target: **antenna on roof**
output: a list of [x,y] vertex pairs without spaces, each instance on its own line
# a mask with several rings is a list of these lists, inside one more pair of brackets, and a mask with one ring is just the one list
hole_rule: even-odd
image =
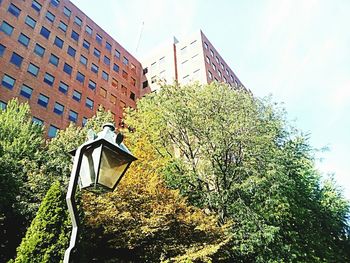
[[140,27],[140,31],[139,36],[136,47],[135,53],[137,53],[141,40],[142,35],[144,26],[144,21],[142,21],[142,23]]

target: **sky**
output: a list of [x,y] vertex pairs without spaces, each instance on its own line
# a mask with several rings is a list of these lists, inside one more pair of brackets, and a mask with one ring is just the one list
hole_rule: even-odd
[[309,134],[311,145],[318,149],[328,148],[327,152],[317,151],[317,167],[324,175],[333,174],[339,186],[344,191],[344,195],[350,200],[350,28],[350,0],[326,0],[322,1],[308,0],[248,0],[176,0],[103,0],[99,1],[89,0],[72,0],[73,3],[92,19],[132,54],[139,59],[156,46],[174,36],[180,40],[187,35],[201,29],[245,86],[260,98],[271,95],[274,101],[282,103],[288,113],[288,119],[305,134]]

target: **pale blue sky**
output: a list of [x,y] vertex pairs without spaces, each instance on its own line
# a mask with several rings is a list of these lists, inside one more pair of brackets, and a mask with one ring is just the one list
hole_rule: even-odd
[[[256,95],[261,97],[272,94],[275,101],[284,102],[290,120],[295,121],[295,125],[306,133],[310,133],[310,142],[315,148],[329,147],[329,152],[317,154],[323,161],[317,165],[323,173],[335,173],[335,177],[339,185],[344,188],[346,197],[350,200],[350,48],[350,1],[344,0],[325,1],[303,0],[273,0],[269,1],[251,0],[247,1],[223,0],[150,0],[146,1],[138,0],[72,0],[75,4],[138,59],[146,52],[174,35],[179,38],[195,31],[201,29],[244,84]],[[135,52],[141,25],[144,20],[143,32],[138,52]]]

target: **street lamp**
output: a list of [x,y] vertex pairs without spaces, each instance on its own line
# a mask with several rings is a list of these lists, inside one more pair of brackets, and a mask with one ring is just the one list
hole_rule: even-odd
[[74,161],[66,198],[67,203],[72,223],[72,230],[70,244],[65,253],[64,258],[64,263],[69,263],[71,251],[75,246],[76,240],[78,233],[78,218],[77,209],[75,201],[75,195],[77,184],[79,184],[80,189],[88,188],[94,191],[100,192],[105,191],[113,191],[116,187],[122,178],[132,162],[136,159],[130,152],[122,142],[123,138],[122,133],[114,134],[114,124],[108,123],[103,126],[103,130],[97,134],[89,131],[88,138],[89,140],[70,153],[74,156]]

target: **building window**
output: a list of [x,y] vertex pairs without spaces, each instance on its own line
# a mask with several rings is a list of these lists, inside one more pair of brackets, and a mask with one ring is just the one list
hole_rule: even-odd
[[213,78],[212,74],[208,69],[208,73],[209,79],[212,79]]
[[221,69],[224,70],[224,64],[223,63],[219,64],[221,65]]
[[48,104],[49,100],[49,97],[46,96],[42,94],[40,94],[37,102],[39,105],[46,108]]
[[210,59],[207,55],[206,57],[206,61],[209,65],[210,63]]
[[234,82],[234,78],[233,75],[230,75],[231,82]]
[[67,30],[67,26],[64,22],[60,21],[59,26],[58,28],[62,30],[64,32],[68,31]]
[[5,110],[7,105],[7,103],[0,100],[0,110]]
[[80,63],[81,63],[86,66],[87,64],[87,58],[85,56],[81,55],[80,58]]
[[71,10],[69,9],[65,6],[63,11],[65,15],[65,16],[70,17],[71,15]]
[[55,79],[54,76],[46,72],[44,78],[44,82],[48,84],[50,86],[52,86],[54,82]]
[[221,79],[222,76],[220,69],[219,71],[218,69],[218,74]]
[[219,65],[219,58],[216,56],[215,57],[216,61]]
[[136,67],[132,62],[130,67],[131,71],[136,73]]
[[18,67],[20,67],[22,63],[23,59],[23,57],[14,52],[13,53],[10,60],[11,63]]
[[119,71],[119,66],[117,64],[113,64],[113,70],[118,73]]
[[148,67],[147,67],[143,69],[143,75],[147,74],[148,72]]
[[122,76],[124,79],[128,79],[128,73],[127,72],[123,70],[122,72]]
[[127,66],[129,63],[128,59],[125,57],[123,57],[123,64]]
[[134,86],[136,86],[136,79],[132,77],[131,78],[131,84]]
[[72,29],[71,37],[72,39],[78,42],[79,40],[79,34],[73,30]]
[[68,85],[61,81],[58,88],[59,91],[64,94],[67,94],[69,87]]
[[32,88],[24,84],[23,84],[20,91],[20,95],[28,99],[30,99],[32,94],[33,90]]
[[40,11],[42,7],[42,5],[37,2],[38,1],[32,0],[32,4],[31,7],[38,12],[40,12]]
[[55,7],[58,7],[60,2],[59,0],[51,0],[51,5]]
[[143,88],[147,88],[148,86],[148,81],[147,80],[143,82]]
[[2,57],[6,49],[6,47],[4,45],[0,44],[0,57]]
[[118,81],[116,79],[112,78],[112,86],[116,88],[118,87]]
[[204,44],[205,49],[208,49],[208,45],[205,41]]
[[45,52],[45,48],[40,45],[37,43],[36,44],[34,49],[34,53],[35,53],[41,57],[43,57],[43,56]]
[[90,44],[89,42],[84,39],[83,43],[83,47],[88,50],[89,50]]
[[70,64],[65,63],[63,69],[63,71],[69,75],[73,74],[72,73],[72,66],[68,65]]
[[25,24],[26,24],[32,28],[34,29],[36,25],[36,20],[35,20],[28,15],[25,20]]
[[134,93],[132,92],[130,92],[130,99],[134,101],[135,101],[135,97],[136,98]]
[[117,97],[111,94],[110,95],[110,102],[114,105],[118,104],[117,103]]
[[181,49],[181,55],[185,55],[187,52],[187,46],[186,46],[182,48]]
[[77,101],[80,102],[82,94],[81,93],[81,92],[74,90],[73,93],[72,98]]
[[89,81],[88,86],[91,90],[95,90],[96,88],[96,83],[94,81],[90,80]]
[[87,97],[86,100],[85,106],[92,110],[94,106],[94,101]]
[[98,49],[94,48],[94,50],[93,54],[98,58],[100,58],[100,51]]
[[228,69],[226,69],[226,73],[228,77],[230,74]]
[[70,56],[74,58],[76,53],[76,50],[70,46],[68,46],[67,52]]
[[9,12],[16,17],[17,17],[19,16],[21,11],[18,7],[11,3],[8,8],[8,12]]
[[48,29],[43,26],[42,27],[40,33],[44,38],[49,39],[50,33],[51,33]]
[[39,71],[39,67],[38,67],[35,65],[31,63],[28,65],[27,73],[28,72],[34,76],[37,76]]
[[210,54],[213,58],[214,57],[214,53],[212,49],[210,49]]
[[121,93],[126,96],[127,94],[127,88],[123,85],[121,85]]
[[151,84],[155,83],[156,81],[156,76],[152,76],[151,79]]
[[55,19],[55,15],[53,14],[49,11],[47,11],[46,16],[46,17],[49,21],[53,23]]
[[11,90],[12,90],[15,84],[15,82],[16,80],[10,76],[5,74],[3,77],[2,81],[1,85],[2,83],[2,87],[3,86]]
[[74,23],[78,25],[79,26],[83,25],[82,24],[82,21],[79,17],[75,16],[74,21]]
[[48,137],[51,138],[55,137],[57,134],[59,130],[58,128],[52,125],[50,125],[48,133]]
[[56,36],[54,41],[54,45],[55,45],[60,48],[62,49],[64,41],[58,37]]
[[86,124],[88,120],[86,117],[83,117],[82,120],[82,126],[84,127]]
[[69,111],[69,115],[68,119],[73,122],[76,123],[78,119],[78,113],[72,110]]
[[8,22],[3,21],[0,28],[2,32],[4,32],[6,35],[11,36],[13,31],[14,27],[7,23]]
[[64,105],[61,104],[57,102],[55,102],[54,108],[53,112],[57,114],[58,115],[62,115],[64,111]]
[[227,81],[226,77],[223,77],[225,83],[227,83]]
[[77,73],[76,80],[77,80],[82,83],[84,83],[85,78],[85,74],[84,76],[81,72],[78,71]]
[[91,65],[91,71],[97,74],[99,69],[99,67],[93,63]]
[[51,54],[49,59],[49,63],[50,63],[57,67],[59,63],[59,59],[56,55],[52,54]]
[[216,66],[213,62],[212,64],[212,67],[215,72],[216,70]]
[[115,57],[118,59],[120,59],[120,52],[117,50],[115,50]]
[[100,44],[102,44],[102,36],[101,36],[98,34],[96,34],[96,41]]
[[108,73],[104,71],[102,71],[102,78],[107,81],[108,81],[109,77]]
[[32,119],[32,123],[36,125],[42,126],[44,123],[44,121],[38,118],[33,116]]
[[100,96],[103,96],[101,97],[106,98],[107,94],[107,91],[103,88],[101,87],[99,91]]
[[110,64],[110,59],[106,56],[104,56],[104,63],[109,66]]
[[26,47],[28,47],[30,40],[30,38],[25,35],[22,33],[21,33],[18,38],[18,42],[25,46]]
[[92,35],[92,28],[87,25],[86,26],[85,31],[90,35]]
[[111,52],[112,47],[110,43],[108,42],[107,41],[105,46],[108,51]]

